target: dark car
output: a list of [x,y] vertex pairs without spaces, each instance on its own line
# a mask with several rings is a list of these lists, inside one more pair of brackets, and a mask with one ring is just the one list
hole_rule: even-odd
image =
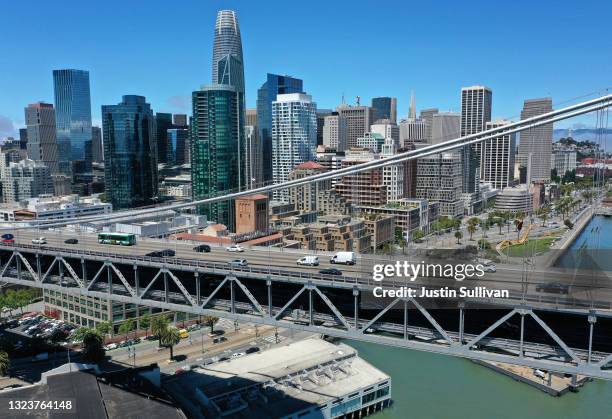
[[258,347],[250,347],[244,352],[247,354],[255,353],[260,351],[260,348]]
[[209,245],[205,244],[200,244],[202,245],[195,246],[193,249],[194,251],[202,253],[203,252],[204,252],[206,253],[211,252],[211,248]]
[[342,275],[342,271],[338,270],[340,269],[331,268],[327,268],[319,271],[320,274],[329,275]]
[[152,251],[154,252],[150,252],[145,255],[145,256],[150,257],[161,257],[161,252],[157,251]]
[[536,285],[536,292],[552,293],[563,294],[569,294],[569,285],[564,284],[557,282],[551,282],[549,283],[540,284]]
[[63,242],[66,244],[78,244],[78,240],[75,238],[70,238],[66,240]]
[[161,257],[174,257],[175,255],[175,251],[171,249],[164,249],[159,252]]

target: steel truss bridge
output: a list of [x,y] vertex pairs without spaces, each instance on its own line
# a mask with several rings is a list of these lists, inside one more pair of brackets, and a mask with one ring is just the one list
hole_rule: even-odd
[[[226,263],[174,258],[154,258],[89,251],[70,251],[66,249],[18,244],[13,246],[0,245],[0,281],[74,295],[84,295],[128,303],[308,331],[327,335],[479,360],[503,362],[574,375],[578,374],[612,380],[612,311],[605,309],[551,307],[523,298],[506,305],[489,305],[481,300],[457,301],[455,307],[431,310],[414,298],[397,298],[382,306],[369,303],[365,297],[372,294],[373,285],[369,282],[342,280],[286,269],[230,269]],[[606,109],[612,105],[612,94],[601,97],[503,126],[381,159],[282,183],[168,206],[59,220],[38,220],[24,226],[18,223],[0,228],[5,231],[58,227],[180,209],[230,200],[254,193],[266,193],[388,166],[448,151],[588,113]]]
[[260,268],[230,269],[226,263],[170,258],[154,258],[55,248],[43,248],[28,245],[0,247],[0,281],[44,289],[77,296],[83,295],[170,310],[229,318],[234,320],[314,332],[334,337],[352,339],[478,360],[503,362],[565,373],[612,379],[612,321],[612,312],[606,311],[534,307],[520,302],[486,309],[487,304],[477,300],[460,301],[452,308],[430,310],[415,298],[398,298],[383,306],[371,306],[363,296],[371,295],[374,284],[356,279],[329,279],[302,272]]

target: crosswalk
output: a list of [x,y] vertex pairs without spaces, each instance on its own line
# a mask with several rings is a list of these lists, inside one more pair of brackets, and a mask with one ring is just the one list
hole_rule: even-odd
[[[276,343],[277,340],[275,336],[273,335],[271,335],[266,337],[262,340],[264,340],[270,343]],[[286,339],[286,337],[281,335],[278,335],[278,342],[281,342]]]

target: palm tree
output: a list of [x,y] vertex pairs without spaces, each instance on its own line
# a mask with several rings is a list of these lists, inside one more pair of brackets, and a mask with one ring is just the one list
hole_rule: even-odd
[[7,372],[10,364],[10,359],[9,361],[8,353],[4,351],[0,351],[0,375],[4,376]]
[[547,207],[543,207],[538,210],[538,215],[542,221],[542,227],[544,227],[547,220],[549,216],[550,209]]
[[178,328],[171,326],[172,327],[167,327],[165,331],[161,337],[161,343],[165,346],[170,346],[170,359],[173,360],[173,346],[179,343],[180,339],[180,334]]
[[469,223],[468,222],[467,230],[470,235],[469,241],[473,241],[473,233],[477,230],[476,225]]
[[157,316],[152,318],[151,323],[151,333],[158,337],[158,342],[161,347],[161,340],[162,336],[168,328],[169,324],[169,319],[165,316]]
[[454,236],[457,240],[457,244],[460,244],[460,241],[463,236],[464,235],[460,232],[462,231],[456,231],[454,235]]
[[144,314],[144,315],[140,317],[139,322],[140,329],[145,331],[146,334],[145,337],[148,337],[148,330],[151,325],[151,316],[148,314]]
[[210,333],[212,334],[214,331],[214,327],[215,323],[219,320],[218,317],[212,316],[207,316],[209,315],[205,316],[204,315],[203,322],[210,327]]

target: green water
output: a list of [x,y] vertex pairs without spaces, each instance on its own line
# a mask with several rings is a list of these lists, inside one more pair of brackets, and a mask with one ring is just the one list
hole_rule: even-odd
[[[392,377],[392,396],[394,406],[373,417],[379,419],[387,418],[400,419],[506,419],[607,419],[612,418],[612,381],[597,380],[586,383],[578,393],[568,393],[560,397],[553,397],[532,387],[466,360],[445,356],[360,342],[347,341],[359,351],[361,357]],[[573,248],[587,241],[587,246],[602,249],[612,248],[612,218],[595,217],[575,242]],[[592,237],[593,227],[599,227],[598,237]],[[597,239],[598,244],[593,246],[590,239]]]
[[585,384],[578,393],[568,393],[560,397],[553,397],[534,388],[466,360],[421,352],[354,341],[346,341],[358,350],[361,357],[392,377],[392,392],[393,406],[372,417],[379,419],[419,419],[424,418],[447,419],[580,419],[612,418],[612,382],[597,380]]

